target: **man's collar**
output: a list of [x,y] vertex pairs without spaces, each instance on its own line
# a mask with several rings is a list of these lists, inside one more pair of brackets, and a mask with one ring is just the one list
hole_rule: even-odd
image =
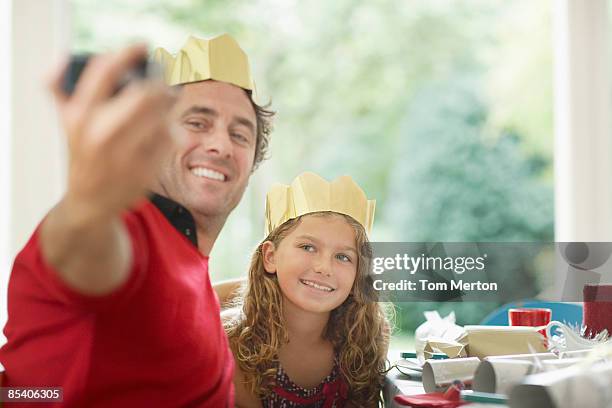
[[198,247],[196,226],[194,218],[186,208],[180,204],[168,198],[152,192],[148,199],[152,202],[171,224],[197,248]]

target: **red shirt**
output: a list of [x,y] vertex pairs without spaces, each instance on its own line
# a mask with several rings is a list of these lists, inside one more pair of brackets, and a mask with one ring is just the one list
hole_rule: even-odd
[[[112,294],[102,297],[83,296],[68,288],[41,256],[38,231],[34,234],[15,260],[9,283],[8,304],[9,319],[4,330],[8,342],[0,351],[0,361],[7,371],[3,387],[30,386],[63,387],[63,403],[59,406],[98,407],[233,407],[233,359],[221,324],[219,303],[208,274],[208,258],[201,255],[195,246],[176,230],[153,204],[147,201],[123,217],[131,238],[134,259],[129,280]],[[40,403],[32,403],[33,408],[47,406]]]

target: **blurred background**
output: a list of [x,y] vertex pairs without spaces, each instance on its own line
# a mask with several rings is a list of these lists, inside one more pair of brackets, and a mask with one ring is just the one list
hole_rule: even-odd
[[[580,28],[589,31],[590,13],[605,11],[602,25],[607,28],[607,1],[593,1],[591,6],[581,6],[571,1],[533,0],[338,0],[334,1],[254,0],[135,0],[129,1],[55,0],[46,2],[15,2],[4,7],[12,18],[11,56],[25,42],[19,53],[44,53],[48,64],[37,64],[28,78],[46,116],[42,118],[23,100],[21,70],[12,63],[10,107],[6,116],[7,131],[28,133],[29,143],[14,138],[4,146],[8,196],[2,214],[6,227],[1,240],[3,277],[7,279],[10,263],[37,223],[62,192],[65,167],[61,136],[48,148],[36,141],[59,132],[48,99],[40,89],[40,76],[65,50],[95,52],[108,51],[135,41],[146,41],[151,47],[162,46],[174,53],[191,33],[206,38],[226,31],[235,37],[251,59],[259,96],[278,112],[268,160],[255,172],[242,202],[229,219],[210,257],[212,281],[245,275],[250,255],[263,236],[265,190],[274,182],[288,183],[302,171],[311,170],[331,179],[348,173],[378,202],[372,241],[501,241],[542,242],[555,240],[555,200],[559,203],[558,179],[565,170],[555,170],[555,106],[565,109],[564,100],[574,100],[555,88],[555,49],[569,42],[560,37],[572,30],[554,31],[554,20],[572,19],[572,7],[587,7]],[[397,304],[396,342],[408,342],[415,327],[423,321],[423,310],[438,309],[443,316],[454,309],[460,324],[475,324],[499,305],[491,302]],[[35,154],[39,172],[24,181],[14,175],[29,171],[17,162],[21,154]],[[585,64],[603,49],[608,56],[607,32],[589,40],[594,47]],[[606,147],[610,129],[594,126],[588,133]],[[48,126],[28,131],[20,122],[27,118]],[[580,135],[574,135],[556,156],[562,157]],[[597,148],[579,157],[582,162],[602,151]],[[568,171],[578,172],[570,159]],[[606,188],[601,201],[609,204]],[[600,79],[597,69],[590,79]],[[18,220],[27,211],[27,222]],[[581,220],[573,215],[571,224]],[[592,93],[581,98],[591,100]]]

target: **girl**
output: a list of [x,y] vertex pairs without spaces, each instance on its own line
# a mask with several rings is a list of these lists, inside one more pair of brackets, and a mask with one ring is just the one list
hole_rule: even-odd
[[388,341],[388,327],[385,315],[375,296],[368,273],[370,265],[371,249],[364,227],[370,227],[374,208],[373,201],[368,201],[363,192],[349,177],[344,177],[331,184],[310,172],[297,177],[292,186],[279,186],[267,195],[267,223],[270,233],[258,247],[252,259],[246,288],[242,297],[242,310],[224,321],[236,363],[235,377],[236,405],[241,408],[260,407],[371,407],[379,405]]

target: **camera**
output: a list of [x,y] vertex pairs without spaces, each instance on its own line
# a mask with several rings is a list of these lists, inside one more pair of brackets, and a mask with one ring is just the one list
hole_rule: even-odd
[[[143,58],[135,64],[132,68],[125,72],[117,84],[114,93],[117,93],[131,81],[139,79],[162,79],[162,71],[160,66],[156,63]],[[73,54],[65,71],[62,83],[62,88],[65,94],[70,95],[74,92],[77,83],[81,75],[84,71],[88,63],[94,56],[94,54]]]

